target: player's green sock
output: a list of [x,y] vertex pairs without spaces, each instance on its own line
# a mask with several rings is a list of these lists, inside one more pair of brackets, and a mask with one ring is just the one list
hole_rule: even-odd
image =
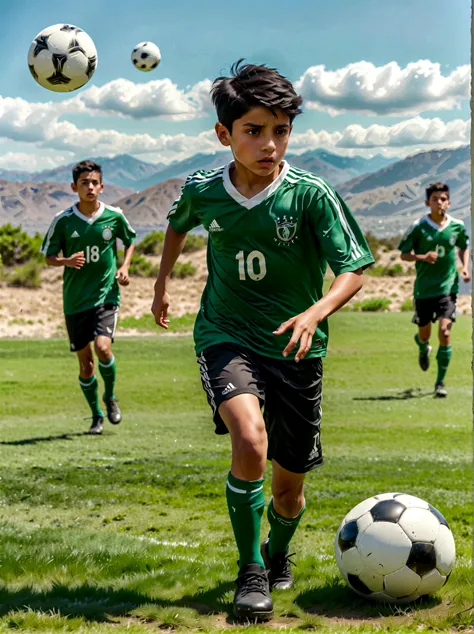
[[421,352],[424,354],[426,354],[428,350],[429,340],[424,342],[422,342],[420,341],[418,333],[416,333],[414,339],[416,340],[415,341],[419,347]]
[[268,548],[270,559],[277,553],[284,553],[288,550],[289,544],[304,513],[305,509],[305,504],[299,514],[294,518],[286,518],[278,514],[273,507],[273,498],[268,505],[267,515],[271,530],[270,531]]
[[265,567],[260,551],[260,534],[261,520],[265,507],[263,488],[263,479],[254,481],[245,481],[235,478],[229,471],[226,492],[226,497],[231,521],[239,553],[239,567],[252,563]]
[[92,412],[92,416],[104,416],[99,404],[98,389],[97,379],[96,379],[95,375],[89,378],[84,378],[79,375],[79,381],[81,388],[88,403]]
[[438,366],[438,372],[436,382],[436,384],[443,382],[452,356],[452,345],[444,346],[440,345],[438,349],[436,357]]
[[108,362],[104,362],[99,359],[99,370],[104,382],[105,387],[104,400],[109,400],[114,397],[114,388],[116,377],[116,369],[115,358],[113,355]]

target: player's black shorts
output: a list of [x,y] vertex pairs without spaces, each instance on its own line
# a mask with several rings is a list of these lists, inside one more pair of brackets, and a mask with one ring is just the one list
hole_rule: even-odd
[[421,299],[415,299],[415,315],[411,321],[421,327],[425,326],[431,322],[435,322],[437,319],[446,318],[454,322],[456,321],[456,307],[457,295],[454,293],[431,298]]
[[115,304],[103,304],[81,312],[68,315],[65,315],[66,325],[70,343],[70,348],[71,352],[76,352],[81,350],[85,347],[98,336],[104,336],[109,337],[113,342],[118,317],[119,307]]
[[304,473],[322,464],[323,460],[320,439],[322,388],[322,358],[316,358],[298,361],[273,359],[259,355],[245,347],[229,343],[209,347],[198,356],[203,386],[206,392],[208,401],[213,411],[216,434],[227,434],[228,430],[218,412],[221,403],[239,394],[248,393],[256,395],[261,402],[268,438],[268,460],[274,459],[286,470],[296,473]]

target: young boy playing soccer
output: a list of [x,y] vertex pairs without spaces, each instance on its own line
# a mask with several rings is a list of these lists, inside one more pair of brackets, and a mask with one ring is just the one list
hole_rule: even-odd
[[[104,415],[99,403],[97,380],[94,371],[94,359],[92,341],[99,360],[99,370],[105,384],[104,401],[109,421],[113,424],[121,423],[122,417],[114,392],[116,373],[115,358],[111,350],[117,321],[120,299],[119,283],[124,286],[129,284],[128,271],[134,248],[135,233],[120,209],[101,203],[98,199],[103,189],[101,166],[92,161],[87,160],[77,164],[72,171],[73,178],[72,189],[78,194],[79,202],[56,215],[43,241],[42,249],[48,266],[64,266],[63,285],[63,304],[71,351],[76,352],[79,362],[79,383],[92,412],[92,424],[88,433],[102,435]],[[123,266],[117,268],[116,238],[120,238],[126,250]]]
[[407,230],[399,245],[402,261],[415,261],[416,275],[414,287],[415,314],[412,321],[418,325],[418,332],[414,337],[419,349],[419,365],[424,372],[429,369],[429,356],[432,348],[429,344],[432,324],[439,318],[439,346],[436,358],[438,367],[435,388],[435,397],[447,397],[447,392],[444,381],[452,354],[450,331],[455,318],[459,278],[456,266],[456,248],[462,264],[462,275],[465,282],[470,281],[468,238],[463,222],[458,220],[447,214],[450,203],[449,188],[446,184],[438,182],[430,185],[426,190],[426,204],[430,209],[430,213],[419,219]]
[[[296,94],[291,83],[274,69],[264,66],[242,65],[242,59],[231,68],[232,76],[215,79],[211,92],[217,115],[216,133],[221,144],[232,149],[234,160],[223,168],[197,172],[188,177],[181,194],[169,212],[169,222],[152,309],[157,325],[168,328],[168,278],[185,242],[187,232],[201,224],[209,231],[208,278],[195,326],[194,337],[203,386],[213,411],[216,434],[231,433],[232,457],[226,492],[228,508],[239,554],[239,571],[234,601],[236,617],[265,620],[274,614],[270,588],[289,589],[293,584],[288,552],[289,543],[306,508],[303,487],[305,473],[322,463],[320,436],[322,386],[322,358],[326,353],[328,330],[326,318],[344,305],[362,287],[362,270],[374,261],[354,217],[333,189],[323,180],[306,171],[293,168],[284,160],[294,117],[300,113],[301,97]],[[260,526],[264,509],[263,476],[267,458],[272,461],[272,497],[268,509],[270,536],[260,547]],[[322,287],[327,262],[337,277],[323,298]]]

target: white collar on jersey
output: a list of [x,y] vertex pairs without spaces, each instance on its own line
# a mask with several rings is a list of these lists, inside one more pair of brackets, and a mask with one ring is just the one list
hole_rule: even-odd
[[92,216],[87,216],[81,213],[77,207],[77,203],[73,205],[72,209],[74,214],[89,224],[93,224],[102,214],[106,206],[101,202],[99,204],[99,208],[96,213]]
[[278,188],[285,178],[290,167],[287,161],[283,160],[280,174],[272,183],[260,192],[251,198],[247,198],[236,189],[231,180],[229,174],[230,167],[234,165],[233,161],[226,165],[223,172],[223,184],[226,191],[234,200],[245,208],[250,209],[256,206],[262,202]]
[[451,215],[446,214],[446,222],[441,226],[436,223],[427,215],[423,218],[430,226],[438,231],[441,231],[445,229],[450,223],[452,219]]

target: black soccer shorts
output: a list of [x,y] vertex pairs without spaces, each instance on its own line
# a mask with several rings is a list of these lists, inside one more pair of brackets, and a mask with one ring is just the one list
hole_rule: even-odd
[[119,308],[116,304],[103,304],[81,312],[68,315],[64,315],[70,343],[70,351],[75,352],[80,351],[98,336],[105,336],[110,338],[113,343],[117,323]]
[[304,359],[300,361],[274,359],[262,356],[245,347],[230,343],[210,347],[200,353],[197,359],[200,367],[202,383],[207,395],[208,402],[212,409],[216,434],[227,434],[228,430],[218,412],[221,403],[239,394],[250,393],[258,397],[263,408],[263,414],[268,437],[268,460],[274,459],[281,466],[292,473],[304,473],[322,464],[323,460],[320,437],[322,389],[322,358]]
[[435,322],[437,319],[446,318],[454,322],[456,321],[456,309],[457,295],[454,293],[431,298],[421,299],[415,299],[415,313],[412,322],[421,327],[425,326],[431,322]]

